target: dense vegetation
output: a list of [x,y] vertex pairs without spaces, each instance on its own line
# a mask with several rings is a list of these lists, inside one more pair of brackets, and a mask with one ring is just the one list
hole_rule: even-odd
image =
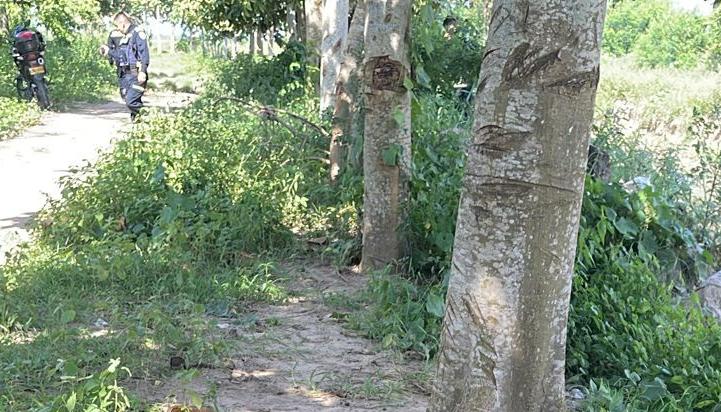
[[[358,261],[362,181],[350,167],[334,188],[326,182],[327,123],[319,118],[314,76],[302,45],[292,44],[275,59],[241,56],[232,61],[209,61],[203,71],[210,75],[204,96],[176,114],[151,114],[97,164],[66,180],[62,198],[42,212],[33,241],[0,270],[0,403],[21,411],[42,404],[52,411],[137,406],[142,402],[114,383],[132,373],[151,377],[171,372],[165,360],[179,354],[192,366],[219,364],[232,343],[214,337],[208,316],[240,315],[250,302],[284,300],[282,262],[309,255],[341,266]],[[721,326],[704,314],[693,288],[721,262],[721,148],[718,141],[721,94],[698,94],[680,102],[664,89],[658,73],[687,81],[686,74],[673,71],[646,71],[633,66],[634,73],[653,76],[652,81],[615,76],[613,70],[628,71],[624,59],[606,59],[613,73],[601,83],[594,143],[610,152],[614,170],[611,184],[587,178],[569,323],[567,379],[587,395],[586,411],[714,411],[721,402]],[[459,14],[460,28],[451,38],[444,31],[442,18],[420,14],[414,26],[416,71],[413,110],[413,176],[407,231],[413,247],[407,277],[375,273],[363,295],[335,298],[338,310],[347,312],[348,325],[391,348],[432,359],[437,349],[446,280],[452,251],[465,148],[472,123],[472,108],[452,91],[458,81],[474,83],[483,47],[478,16]],[[633,54],[639,65],[684,68],[715,65],[714,30],[705,29],[710,20],[672,10],[667,3],[621,1],[610,9],[604,48],[611,55]],[[83,41],[57,50],[55,59],[69,68],[57,67],[57,95],[78,98],[87,90],[102,90],[106,80],[73,76],[83,63],[107,72],[93,56],[92,41]],[[678,117],[681,144],[660,149],[644,145],[644,139]],[[637,108],[631,115],[640,126],[630,131],[617,106],[620,100]],[[320,254],[307,251],[304,239],[322,237],[329,241]],[[109,334],[97,334],[97,325],[113,325]],[[0,110],[12,110],[17,104],[0,100]],[[464,63],[448,65],[452,56]],[[85,56],[76,62],[66,56]]]

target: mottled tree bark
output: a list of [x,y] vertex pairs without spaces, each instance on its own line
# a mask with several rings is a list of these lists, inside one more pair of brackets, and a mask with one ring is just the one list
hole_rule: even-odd
[[348,0],[327,0],[324,5],[323,12],[323,36],[321,48],[321,79],[320,108],[321,114],[334,108],[336,95],[335,90],[341,62],[343,58],[343,51],[349,28],[348,26],[349,6]]
[[249,53],[252,57],[256,54],[257,48],[257,36],[256,31],[252,32],[249,38]]
[[299,41],[297,25],[296,12],[294,8],[289,8],[287,12],[286,21],[286,25],[288,33],[288,41]]
[[255,32],[255,36],[257,45],[257,48],[258,54],[262,56],[265,55],[264,44],[262,34],[259,30]]
[[367,20],[365,38],[365,54],[363,71],[365,103],[364,144],[364,178],[365,184],[363,218],[363,246],[361,267],[365,270],[379,269],[405,256],[407,252],[407,244],[400,227],[404,220],[404,203],[408,200],[411,160],[410,92],[403,86],[410,75],[409,48],[409,31],[412,0],[367,0]]
[[305,5],[301,2],[295,9],[296,28],[297,34],[297,39],[302,43],[307,44],[307,27],[305,13]]
[[468,149],[468,161],[460,206],[437,377],[429,411],[552,412],[564,410],[564,375],[566,327],[586,161],[599,70],[601,34],[605,11],[605,0],[556,0],[552,1],[498,0],[494,4],[485,56],[481,70],[473,138]]
[[305,12],[305,24],[306,34],[305,38],[308,51],[311,56],[311,60],[317,67],[320,64],[321,46],[323,34],[322,29],[322,16],[323,0],[304,0]]
[[364,43],[364,33],[366,17],[366,5],[364,0],[359,0],[352,18],[335,89],[336,97],[332,122],[332,128],[330,150],[330,176],[331,182],[335,182],[346,160],[345,149],[349,139],[359,138],[353,128],[360,98],[359,94]]

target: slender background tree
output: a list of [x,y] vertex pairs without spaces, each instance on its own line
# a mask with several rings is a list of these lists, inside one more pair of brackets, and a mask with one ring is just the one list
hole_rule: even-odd
[[381,268],[406,255],[408,249],[400,227],[403,221],[403,207],[408,198],[411,161],[411,135],[410,56],[409,34],[412,0],[368,0],[367,18],[365,38],[365,54],[363,75],[365,100],[364,149],[364,178],[365,182],[362,265],[363,270]]

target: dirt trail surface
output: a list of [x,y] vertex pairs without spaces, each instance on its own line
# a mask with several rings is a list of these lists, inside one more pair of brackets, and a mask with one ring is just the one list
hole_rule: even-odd
[[[0,142],[0,264],[5,260],[5,252],[27,238],[27,227],[33,217],[43,206],[48,196],[55,198],[60,194],[59,179],[77,168],[95,160],[101,151],[110,148],[113,140],[131,127],[127,109],[121,101],[78,104],[59,112],[49,112],[44,115],[40,124],[30,128],[16,138]],[[171,94],[149,95],[145,100],[148,106],[161,108],[181,106],[187,100],[187,96]]]
[[201,376],[189,382],[175,378],[165,382],[136,382],[136,392],[149,401],[171,404],[189,402],[194,395],[208,399],[208,393],[215,392],[215,404],[224,412],[264,412],[287,411],[315,412],[366,411],[421,412],[426,410],[428,389],[418,382],[425,382],[429,371],[422,361],[399,357],[398,353],[382,350],[378,344],[358,336],[344,327],[331,307],[325,303],[329,296],[356,292],[366,286],[367,278],[354,272],[339,275],[335,269],[320,265],[300,265],[290,270],[288,282],[293,297],[281,305],[260,305],[253,308],[240,319],[217,319],[219,333],[236,343],[236,351],[224,367],[206,367],[200,370]]

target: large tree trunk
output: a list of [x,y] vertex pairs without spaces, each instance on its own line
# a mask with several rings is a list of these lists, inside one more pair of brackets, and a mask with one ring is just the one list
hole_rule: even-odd
[[338,76],[336,87],[336,98],[332,122],[332,128],[330,150],[330,176],[331,182],[335,182],[344,164],[346,157],[344,149],[347,145],[349,139],[360,138],[354,132],[353,127],[359,104],[359,93],[361,77],[361,67],[364,45],[364,33],[366,17],[366,4],[365,0],[360,0],[354,11]]
[[345,40],[348,34],[348,25],[349,7],[348,0],[326,0],[324,6],[322,16],[322,22],[323,36],[321,48],[321,79],[320,108],[321,114],[334,107],[336,94],[335,90],[338,77],[339,68],[342,59]]
[[599,74],[601,32],[605,13],[605,0],[560,0],[556,1],[496,0],[481,72],[473,139],[468,148],[468,162],[460,206],[436,383],[429,411],[552,412],[564,410],[564,375],[566,326],[590,129]]
[[412,0],[368,0],[364,66],[363,73],[366,100],[364,134],[364,174],[365,184],[363,222],[363,253],[361,267],[365,270],[379,269],[405,256],[407,252],[407,245],[400,226],[404,220],[403,208],[408,199],[411,161],[411,141],[410,94],[405,85],[410,75],[409,48],[409,31]]
[[323,37],[322,24],[322,16],[323,0],[304,0],[305,12],[305,24],[306,34],[305,38],[309,54],[312,55],[311,61],[312,61],[314,65],[319,66],[321,51],[320,49]]

